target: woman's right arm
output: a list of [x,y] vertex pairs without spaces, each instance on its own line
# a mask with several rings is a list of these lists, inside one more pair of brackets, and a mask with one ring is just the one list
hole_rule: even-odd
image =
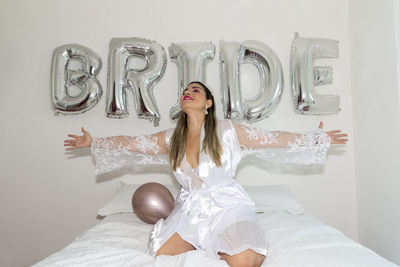
[[68,139],[64,140],[64,146],[67,146],[66,150],[73,150],[79,148],[90,147],[92,144],[93,139],[89,132],[88,132],[83,128],[85,127],[81,127],[81,130],[83,134],[84,135],[80,136],[72,134],[68,134],[68,137],[70,137],[73,139]]
[[69,146],[68,150],[86,147],[90,147],[96,163],[96,174],[104,173],[124,166],[131,165],[160,164],[169,164],[168,155],[168,141],[173,129],[165,130],[151,135],[129,136],[97,137],[93,138],[83,127],[81,128],[83,135],[81,136],[67,134],[74,139],[66,140],[64,146]]

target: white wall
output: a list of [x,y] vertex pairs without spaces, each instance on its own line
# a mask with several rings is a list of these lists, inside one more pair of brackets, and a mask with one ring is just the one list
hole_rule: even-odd
[[400,264],[400,196],[398,192],[400,187],[400,151],[400,122],[399,89],[398,54],[400,50],[400,44],[396,42],[396,28],[395,5],[399,16],[399,4],[392,0],[377,1],[353,0],[349,2],[350,19],[349,23],[353,101],[354,129],[358,206],[359,234],[360,242],[396,263]]
[[[339,128],[348,133],[351,141],[346,146],[333,148],[328,156],[327,164],[316,170],[306,166],[284,171],[268,168],[260,161],[243,160],[237,172],[237,180],[243,184],[288,184],[294,194],[307,210],[328,224],[338,228],[353,239],[358,239],[353,141],[352,100],[350,86],[350,77],[348,31],[348,4],[346,0],[260,1],[186,1],[54,1],[50,0],[32,1],[19,1],[3,0],[0,4],[0,113],[1,129],[0,133],[1,153],[0,207],[2,212],[0,219],[0,266],[18,266],[31,264],[66,246],[77,235],[96,223],[96,210],[114,194],[117,182],[122,179],[143,183],[150,181],[165,183],[175,182],[169,171],[142,168],[137,175],[127,174],[96,177],[89,151],[65,154],[63,144],[67,133],[79,133],[80,126],[84,126],[95,136],[124,134],[135,135],[154,132],[172,126],[167,117],[170,106],[175,103],[177,84],[176,66],[169,61],[164,77],[155,88],[155,94],[162,117],[159,128],[155,128],[147,121],[137,119],[132,108],[130,117],[122,120],[108,119],[105,115],[105,93],[99,104],[86,113],[72,116],[55,116],[51,110],[50,91],[50,64],[53,48],[68,43],[77,43],[91,48],[102,58],[104,66],[98,77],[105,90],[109,39],[116,37],[139,37],[157,40],[166,50],[171,42],[211,41],[219,47],[219,40],[238,41],[253,39],[265,42],[276,52],[282,62],[285,78],[285,87],[279,108],[268,118],[253,125],[258,127],[294,131],[313,129],[323,120],[327,130]],[[338,115],[322,116],[307,116],[295,114],[291,105],[289,77],[289,64],[290,46],[295,31],[304,37],[329,38],[339,40],[340,59],[320,60],[317,64],[334,66],[334,84],[318,89],[321,94],[340,94],[342,111]],[[219,88],[218,55],[208,66],[208,83],[213,90],[217,100],[218,116],[222,118]]]

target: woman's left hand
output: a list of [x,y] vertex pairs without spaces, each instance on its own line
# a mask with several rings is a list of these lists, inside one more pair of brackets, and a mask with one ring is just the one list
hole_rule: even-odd
[[[341,130],[334,130],[326,132],[330,138],[331,144],[344,144],[349,140],[343,138],[348,136],[348,135],[344,133],[341,133]],[[323,129],[323,124],[321,120],[318,128]]]

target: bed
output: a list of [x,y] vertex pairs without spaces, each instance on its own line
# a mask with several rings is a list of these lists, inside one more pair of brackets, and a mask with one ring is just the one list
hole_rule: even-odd
[[[285,185],[275,185],[273,186],[243,186],[256,204],[256,213],[257,221],[265,232],[268,242],[268,256],[262,266],[280,267],[293,266],[299,267],[304,266],[343,266],[384,267],[397,266],[367,248],[347,237],[338,230],[327,225],[306,211],[295,199]],[[33,265],[37,267],[44,266],[150,266],[158,267],[209,266],[228,266],[226,261],[208,258],[203,250],[196,250],[173,256],[163,255],[153,258],[146,253],[148,237],[153,225],[141,221],[132,210],[130,202],[133,192],[138,186],[121,182],[115,197],[98,210],[98,214],[104,217],[97,224],[80,235],[68,246]],[[167,186],[175,196],[177,190],[172,186]]]

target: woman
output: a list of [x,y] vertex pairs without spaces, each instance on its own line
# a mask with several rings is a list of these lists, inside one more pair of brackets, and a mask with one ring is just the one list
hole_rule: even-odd
[[182,112],[176,127],[151,135],[145,135],[132,137],[120,136],[101,138],[94,138],[82,127],[83,136],[68,134],[74,139],[64,140],[68,150],[84,147],[91,147],[96,164],[96,173],[100,174],[123,166],[135,164],[170,164],[177,179],[182,187],[175,201],[174,209],[166,220],[160,219],[154,226],[149,236],[147,253],[154,257],[160,255],[174,255],[197,249],[204,249],[210,257],[224,260],[231,266],[261,266],[267,254],[267,245],[264,233],[255,219],[255,205],[243,188],[233,179],[236,168],[242,157],[248,154],[255,154],[260,158],[282,162],[309,163],[323,163],[330,144],[346,144],[345,134],[341,134],[339,130],[327,132],[322,131],[322,122],[316,131],[300,134],[265,130],[243,126],[228,120],[216,120],[214,99],[209,89],[201,82],[192,82],[185,89],[180,99]]

